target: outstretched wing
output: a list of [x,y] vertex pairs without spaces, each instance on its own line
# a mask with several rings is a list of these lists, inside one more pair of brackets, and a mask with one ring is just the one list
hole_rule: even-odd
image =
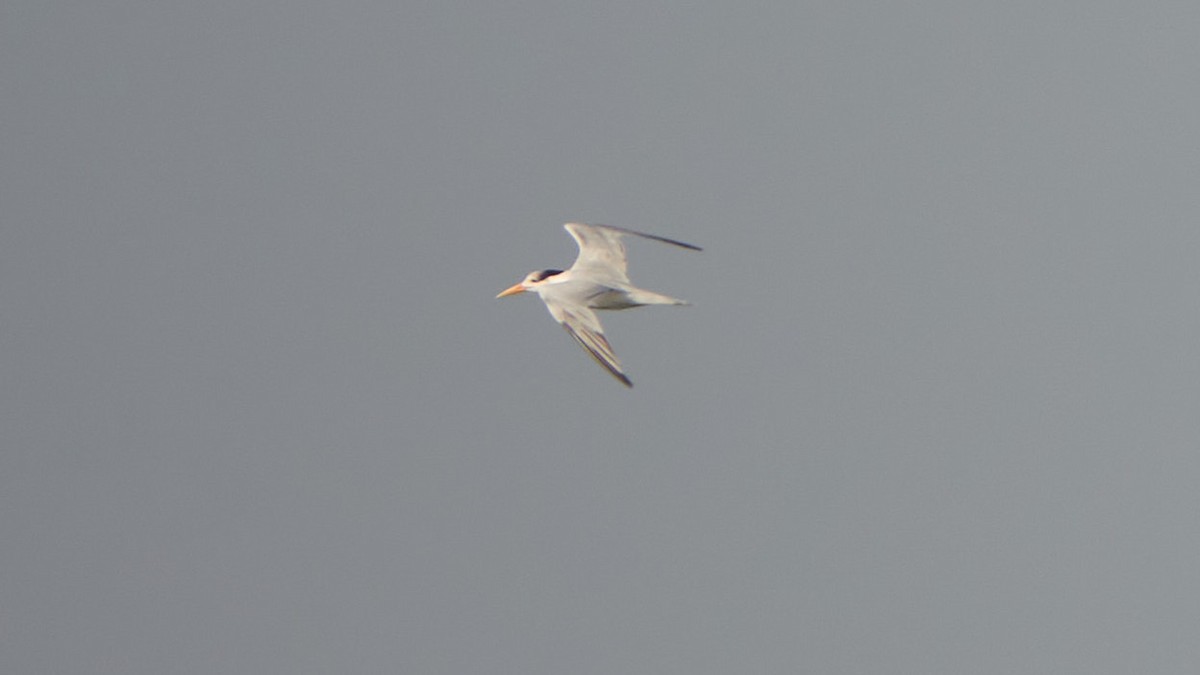
[[632,382],[625,374],[615,353],[603,333],[602,325],[594,312],[585,306],[564,303],[556,299],[543,297],[547,307],[554,318],[558,321],[577,343],[585,349],[593,359],[627,387],[632,387]]
[[702,250],[697,246],[666,238],[618,227],[605,225],[591,225],[579,223],[568,223],[563,226],[577,242],[579,249],[579,254],[571,270],[585,270],[597,279],[612,279],[628,283],[626,251],[622,241],[622,235],[633,235],[697,251]]

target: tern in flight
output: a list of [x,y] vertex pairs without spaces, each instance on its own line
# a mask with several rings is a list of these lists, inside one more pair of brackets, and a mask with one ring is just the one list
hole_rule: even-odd
[[700,251],[700,247],[667,238],[612,226],[568,223],[563,225],[578,244],[580,254],[568,270],[547,269],[530,272],[523,280],[498,294],[498,298],[526,292],[536,292],[551,314],[591,356],[625,386],[632,387],[632,383],[623,371],[619,361],[604,335],[602,326],[593,309],[617,310],[648,305],[688,305],[685,301],[635,287],[627,275],[627,259],[622,239],[623,235],[633,235],[693,250]]

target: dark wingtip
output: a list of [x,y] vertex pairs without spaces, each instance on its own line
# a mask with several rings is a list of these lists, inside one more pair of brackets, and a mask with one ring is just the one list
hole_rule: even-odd
[[655,235],[650,235],[639,233],[634,233],[647,238],[670,244],[687,249],[697,251],[703,251],[702,247],[692,244],[673,239],[668,238]]
[[655,237],[657,240],[684,248],[696,251],[703,251],[702,247],[677,240],[669,239],[662,237]]
[[595,224],[595,226],[609,229],[623,233],[637,236],[669,244],[696,251],[704,251],[701,247],[677,240],[617,226],[601,224]]

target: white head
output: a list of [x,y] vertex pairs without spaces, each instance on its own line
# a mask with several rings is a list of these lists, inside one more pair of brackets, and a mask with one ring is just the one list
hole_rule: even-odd
[[533,271],[527,274],[523,280],[503,291],[496,296],[498,298],[516,294],[533,290],[540,286],[550,283],[550,279],[562,273],[562,270],[550,269]]

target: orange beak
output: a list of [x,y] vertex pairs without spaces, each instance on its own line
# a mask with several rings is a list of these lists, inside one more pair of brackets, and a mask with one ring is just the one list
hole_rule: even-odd
[[527,290],[519,283],[503,291],[496,296],[496,298],[500,298],[521,293]]

